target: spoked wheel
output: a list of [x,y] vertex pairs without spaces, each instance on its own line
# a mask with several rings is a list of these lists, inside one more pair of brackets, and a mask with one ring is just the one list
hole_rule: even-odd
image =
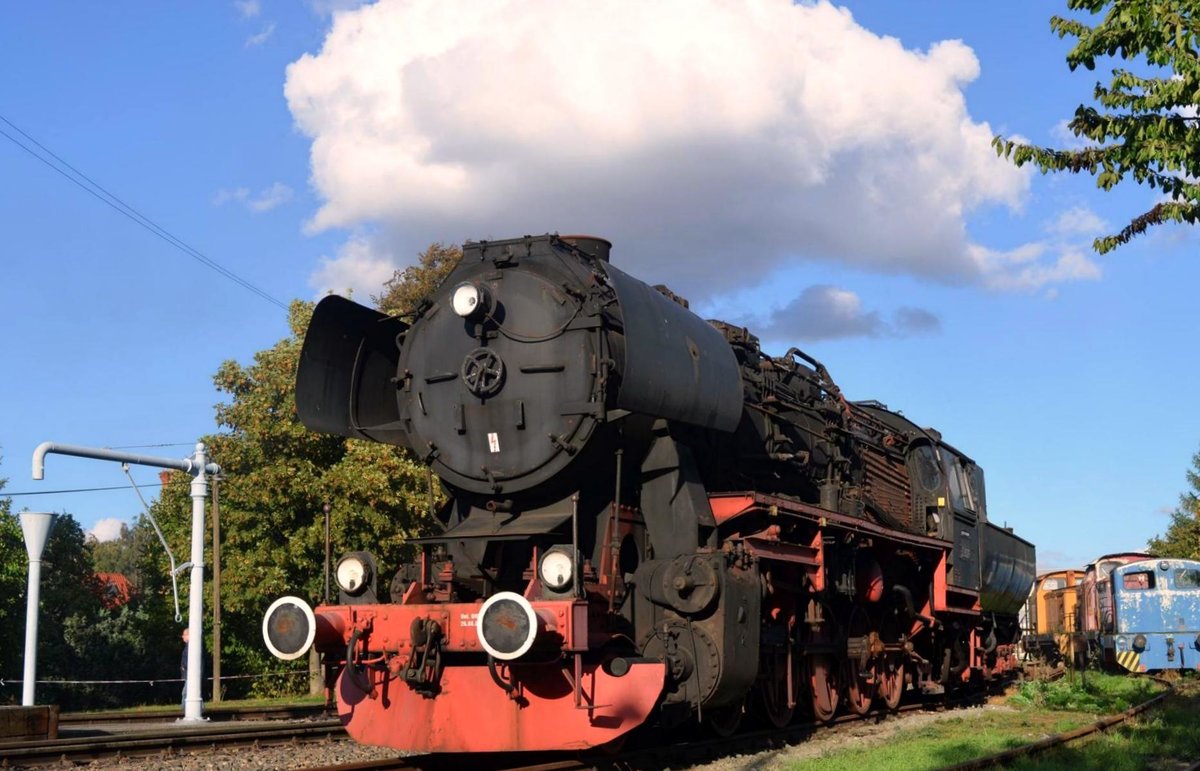
[[788,725],[794,716],[795,708],[794,697],[789,703],[789,692],[794,694],[799,687],[799,679],[794,672],[789,672],[789,652],[787,647],[777,646],[769,652],[764,652],[759,682],[756,689],[757,693],[751,704],[756,717],[760,718],[767,727],[782,728]]
[[[905,654],[894,650],[885,654],[878,672],[878,693],[887,709],[894,710],[898,707],[905,688]],[[883,632],[885,643],[894,644],[904,641],[904,636],[900,630],[906,619],[898,619],[894,617],[885,617]]]
[[716,735],[722,738],[726,738],[733,735],[739,729],[744,712],[742,704],[737,706],[717,708],[703,711],[703,724]]
[[890,710],[895,710],[899,705],[905,686],[904,660],[901,653],[888,653],[879,676],[879,694],[885,706]]
[[872,633],[867,615],[858,607],[852,612],[847,636],[854,638],[862,638],[865,646],[860,655],[849,655],[846,661],[846,692],[848,708],[854,713],[861,716],[869,712],[878,688],[878,660],[871,648],[878,643],[878,636]]
[[834,657],[826,654],[818,654],[810,657],[806,665],[808,671],[812,710],[815,719],[821,722],[828,722],[834,717],[839,701],[839,679],[837,675],[838,666]]

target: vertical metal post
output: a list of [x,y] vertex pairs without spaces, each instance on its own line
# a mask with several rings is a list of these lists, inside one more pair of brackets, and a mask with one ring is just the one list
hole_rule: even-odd
[[331,546],[330,519],[331,505],[327,502],[323,505],[324,519],[324,542],[325,552],[324,575],[324,604],[329,605],[331,598],[331,588],[330,584],[331,570]]
[[[571,512],[572,534],[572,559],[577,561],[579,556],[578,527],[578,508],[580,497],[578,491],[571,496],[572,509]],[[572,573],[573,595],[576,599],[580,597],[580,574],[582,567],[581,563],[573,566]]]
[[55,515],[51,513],[36,513],[24,512],[19,515],[29,560],[27,591],[27,602],[25,648],[22,696],[22,706],[35,706],[35,696],[37,647],[40,594],[41,558]]
[[214,703],[221,701],[221,604],[220,581],[221,572],[220,551],[220,525],[219,482],[215,477],[213,481],[212,517],[213,547],[213,579],[212,583],[213,623],[212,686],[212,699]]
[[203,702],[201,696],[203,656],[203,549],[205,530],[205,501],[208,491],[206,468],[208,460],[205,444],[197,442],[192,460],[193,479],[191,483],[192,512],[190,593],[189,598],[189,635],[187,673],[187,691],[183,721],[203,721]]

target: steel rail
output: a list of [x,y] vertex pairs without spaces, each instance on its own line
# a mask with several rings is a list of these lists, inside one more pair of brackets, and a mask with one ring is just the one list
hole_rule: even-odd
[[174,751],[185,751],[203,748],[266,745],[303,741],[317,741],[346,735],[339,719],[327,719],[314,721],[264,724],[246,724],[188,725],[182,729],[139,731],[112,735],[59,738],[54,740],[0,743],[0,762],[18,765],[39,765],[59,762],[64,759],[75,762],[115,757],[152,756]]
[[[944,767],[940,771],[971,771],[999,766],[1020,758],[1035,755],[1122,724],[1145,711],[1160,704],[1175,691],[1174,685],[1163,678],[1152,676],[1144,676],[1165,686],[1166,690],[1144,702],[1121,712],[1069,731],[1059,733],[1034,742],[975,759]],[[1199,763],[1194,768],[1200,767]]]
[[[324,704],[302,705],[205,707],[205,717],[214,722],[284,720],[309,719],[328,715]],[[89,725],[176,721],[182,714],[178,706],[138,711],[122,710],[60,713],[58,725],[75,727]]]

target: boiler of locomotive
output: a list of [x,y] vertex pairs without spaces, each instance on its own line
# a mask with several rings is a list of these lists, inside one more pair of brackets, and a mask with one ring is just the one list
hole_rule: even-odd
[[487,248],[468,248],[459,267],[435,294],[407,334],[399,362],[398,390],[400,415],[408,428],[412,448],[451,486],[484,495],[505,495],[543,484],[557,475],[582,451],[605,414],[605,379],[611,362],[601,300],[575,288],[583,283],[581,275],[570,275],[566,265],[510,250],[489,256]]
[[296,393],[298,416],[310,429],[407,446],[452,488],[496,500],[527,492],[552,497],[573,483],[572,465],[587,466],[585,458],[611,444],[613,410],[625,410],[725,430],[733,430],[742,412],[740,373],[732,353],[720,333],[676,302],[607,264],[608,243],[602,239],[542,237],[465,244],[463,260],[409,321],[385,315],[333,295],[318,303],[302,350]]

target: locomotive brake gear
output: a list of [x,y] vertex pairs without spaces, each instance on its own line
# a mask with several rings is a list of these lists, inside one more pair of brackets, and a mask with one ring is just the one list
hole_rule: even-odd
[[413,690],[431,695],[435,694],[439,691],[442,668],[441,643],[444,634],[440,625],[436,620],[428,618],[414,618],[411,626],[410,633],[413,646],[403,671],[403,679]]

